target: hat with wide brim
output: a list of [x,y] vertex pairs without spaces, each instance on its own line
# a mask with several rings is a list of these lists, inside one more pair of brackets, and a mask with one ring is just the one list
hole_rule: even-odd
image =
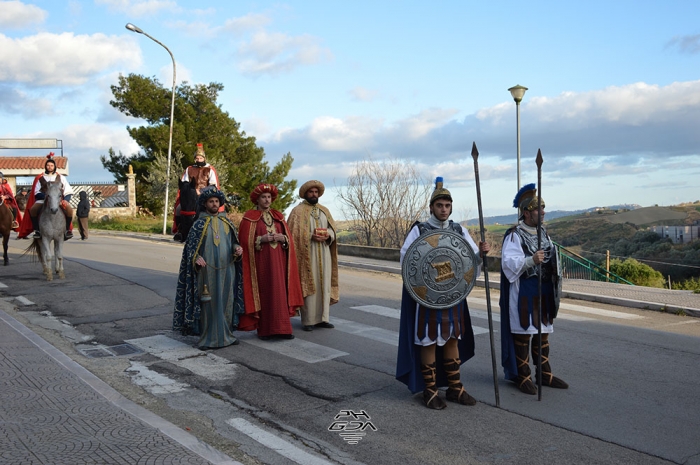
[[299,197],[304,199],[307,192],[310,188],[316,187],[319,192],[319,198],[324,194],[325,188],[324,184],[318,180],[311,180],[306,182],[300,187],[299,192]]

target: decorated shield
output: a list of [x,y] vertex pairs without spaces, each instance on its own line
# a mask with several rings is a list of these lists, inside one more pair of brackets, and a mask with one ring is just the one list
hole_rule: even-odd
[[477,268],[480,261],[470,245],[463,236],[451,230],[445,229],[426,231],[409,246],[404,256],[402,267],[402,275],[405,287],[411,296],[420,304],[428,308],[441,309],[452,307],[467,297],[475,285]]

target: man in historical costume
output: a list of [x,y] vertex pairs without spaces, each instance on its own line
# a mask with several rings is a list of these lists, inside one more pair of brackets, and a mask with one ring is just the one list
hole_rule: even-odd
[[19,191],[15,197],[18,207],[21,213],[24,214],[26,207],[28,199],[28,190],[26,187],[22,187]]
[[63,192],[63,199],[61,203],[61,207],[66,217],[66,230],[64,239],[67,240],[73,237],[72,226],[73,208],[69,205],[73,192],[72,188],[68,182],[66,177],[57,173],[55,160],[53,159],[54,153],[52,152],[47,155],[47,159],[45,163],[45,172],[36,176],[33,182],[26,208],[29,212],[29,215],[25,214],[21,224],[18,236],[20,238],[26,237],[34,230],[33,238],[40,238],[41,236],[39,229],[39,215],[44,203],[45,195],[40,179],[44,178],[45,182],[61,181]]
[[[513,206],[519,209],[519,223],[506,232],[502,246],[501,281],[500,297],[502,360],[506,379],[514,381],[522,392],[532,395],[537,394],[537,389],[530,376],[530,340],[532,335],[532,357],[535,365],[541,349],[542,363],[542,385],[563,389],[568,388],[568,383],[552,375],[549,359],[549,334],[553,332],[553,321],[557,313],[559,304],[558,285],[561,279],[561,272],[557,262],[557,250],[545,229],[541,228],[541,247],[538,247],[537,225],[545,216],[545,203],[538,204],[536,185],[532,183],[522,187],[515,197]],[[540,263],[542,275],[542,323],[541,327],[542,341],[538,341],[539,313],[539,277]]]
[[297,308],[304,305],[299,277],[295,250],[289,229],[282,213],[269,207],[279,194],[276,186],[269,184],[260,184],[251,192],[250,199],[257,206],[245,213],[240,225],[240,240],[244,250],[243,263],[243,271],[246,278],[244,285],[245,308],[246,312],[241,318],[239,329],[243,331],[257,330],[258,338],[265,340],[275,337],[286,339],[294,339],[290,318],[296,314]]
[[[411,296],[404,286],[402,298],[398,354],[396,374],[397,379],[407,385],[412,394],[423,391],[423,402],[430,409],[442,409],[447,406],[438,394],[438,387],[447,386],[446,399],[464,405],[476,405],[476,400],[467,393],[460,380],[460,366],[474,355],[474,336],[466,298],[457,305],[447,309],[437,309],[427,308],[417,303]],[[464,227],[448,219],[452,212],[452,199],[450,191],[443,187],[442,178],[438,177],[436,181],[436,187],[430,198],[430,217],[428,221],[415,224],[406,238],[401,250],[401,263],[409,247],[420,235],[433,230],[448,229],[462,236],[477,254],[489,252],[490,246],[484,241],[477,246]]]
[[[200,195],[201,190],[209,186],[214,186],[218,189],[220,188],[219,183],[218,176],[213,166],[206,162],[206,155],[203,148],[203,144],[198,143],[194,159],[194,164],[187,167],[184,172],[181,178],[181,183],[187,183],[194,182],[197,195]],[[180,202],[180,193],[179,190],[175,201],[174,220],[172,230],[175,235],[173,240],[184,241],[185,239],[178,230],[182,214],[193,214],[196,212],[182,212]],[[220,208],[223,213],[224,210],[223,203]]]
[[329,307],[339,301],[336,231],[335,223],[328,209],[317,201],[323,194],[326,186],[321,182],[314,179],[303,184],[299,191],[299,197],[305,200],[293,209],[288,218],[288,223],[296,251],[304,303],[300,313],[304,331],[311,331],[315,328],[334,328],[329,319]]
[[215,188],[204,189],[199,198],[200,216],[190,229],[183,251],[178,280],[173,321],[173,330],[200,336],[198,347],[203,350],[220,348],[239,343],[233,332],[239,324],[239,317],[244,313],[243,284],[241,261],[243,250],[239,243],[235,227],[225,214],[219,213],[219,208],[225,201],[224,193]]
[[12,229],[17,231],[19,227],[19,223],[22,221],[22,217],[16,199],[8,182],[4,177],[3,173],[0,171],[0,198],[3,203],[4,201],[13,213],[13,220],[11,226]]

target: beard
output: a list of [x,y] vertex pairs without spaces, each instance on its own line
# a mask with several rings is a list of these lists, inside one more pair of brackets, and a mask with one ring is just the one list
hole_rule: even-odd
[[195,162],[195,165],[199,167],[204,167],[206,164],[206,162],[204,161],[200,162]]
[[306,198],[306,201],[312,205],[316,205],[318,202],[318,197],[311,197],[311,196]]

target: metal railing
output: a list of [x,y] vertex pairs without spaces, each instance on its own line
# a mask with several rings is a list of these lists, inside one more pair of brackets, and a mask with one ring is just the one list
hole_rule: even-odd
[[558,254],[564,277],[572,279],[581,279],[632,285],[634,284],[615,274],[607,270],[603,267],[560,245],[555,242],[558,248]]

